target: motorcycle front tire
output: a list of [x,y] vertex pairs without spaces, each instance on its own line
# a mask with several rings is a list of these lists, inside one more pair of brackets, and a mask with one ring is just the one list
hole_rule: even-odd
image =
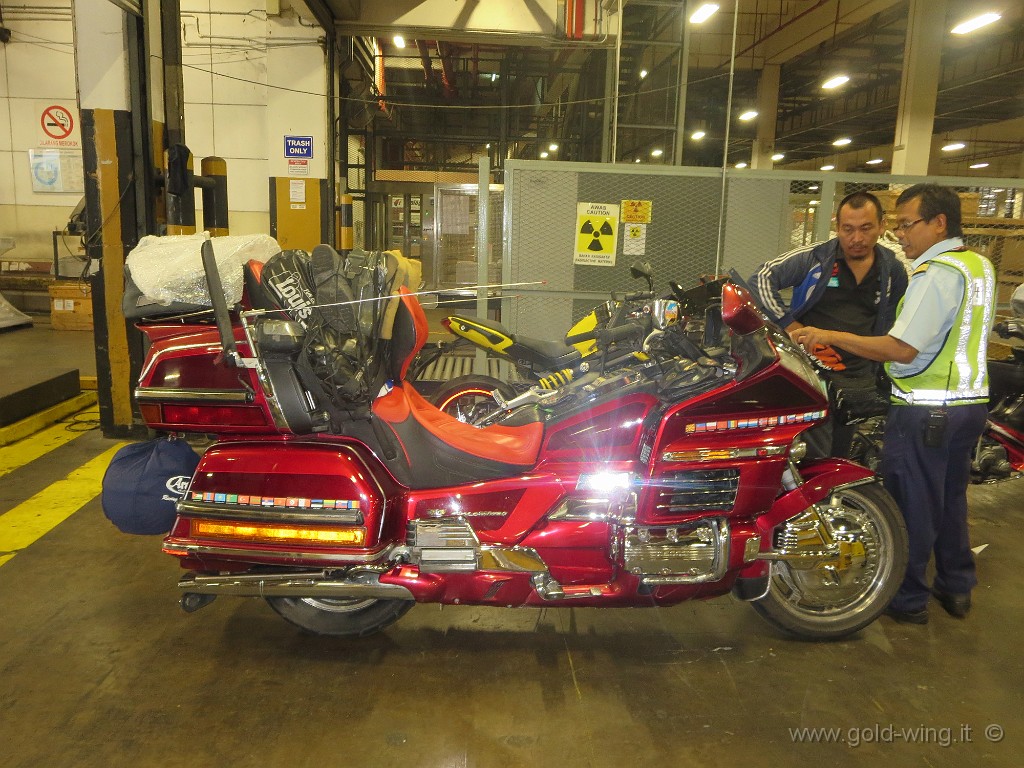
[[285,620],[311,634],[320,635],[363,637],[382,630],[395,622],[415,605],[415,601],[398,599],[266,597],[267,603]]
[[752,607],[772,625],[798,638],[812,640],[839,639],[858,631],[875,620],[890,603],[904,578],[908,559],[908,538],[904,519],[896,503],[879,483],[838,489],[829,501],[820,503],[820,514],[827,519],[836,540],[862,543],[865,555],[844,568],[825,568],[780,561],[772,562],[768,591],[765,596],[751,603]]
[[496,390],[507,400],[515,397],[517,393],[513,386],[496,378],[480,374],[469,374],[454,378],[439,388],[430,401],[441,410],[464,422],[473,423],[497,410],[498,406],[491,393]]

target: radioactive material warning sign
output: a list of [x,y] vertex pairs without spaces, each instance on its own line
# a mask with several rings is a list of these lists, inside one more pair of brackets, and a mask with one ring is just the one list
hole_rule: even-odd
[[646,237],[647,225],[640,223],[623,224],[623,254],[633,256],[641,256],[645,254],[646,246]]
[[614,204],[596,203],[578,203],[577,208],[576,235],[576,246],[573,264],[596,266],[614,266],[617,247],[617,233],[619,213],[619,206]]

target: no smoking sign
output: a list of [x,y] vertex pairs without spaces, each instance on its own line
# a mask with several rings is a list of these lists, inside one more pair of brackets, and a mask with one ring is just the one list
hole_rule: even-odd
[[43,102],[40,111],[40,127],[42,132],[40,136],[39,146],[76,148],[80,146],[75,110],[63,105]]

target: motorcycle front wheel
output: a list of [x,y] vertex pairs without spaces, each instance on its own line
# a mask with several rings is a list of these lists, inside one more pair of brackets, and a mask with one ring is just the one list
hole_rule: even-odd
[[[837,639],[858,631],[876,619],[892,600],[904,577],[908,558],[908,538],[902,514],[892,497],[877,483],[841,489],[835,492],[828,502],[819,504],[819,514],[835,541],[862,545],[863,553],[843,568],[822,560],[818,563],[778,561],[772,563],[769,589],[764,597],[752,603],[755,610],[771,624],[795,636],[806,639]],[[791,522],[778,527],[775,541],[808,542],[794,546],[820,549],[819,545],[798,534]]]
[[415,605],[415,601],[394,599],[265,597],[268,604],[285,620],[312,634],[321,635],[364,637],[384,629],[396,621]]
[[461,421],[474,423],[496,411],[499,407],[491,393],[496,390],[507,400],[516,396],[516,391],[511,385],[496,378],[480,374],[469,374],[452,379],[437,390],[431,400],[436,407]]

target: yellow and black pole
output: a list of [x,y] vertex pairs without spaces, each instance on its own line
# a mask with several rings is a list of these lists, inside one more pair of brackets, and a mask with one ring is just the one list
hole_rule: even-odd
[[346,194],[341,194],[338,209],[338,224],[337,229],[338,235],[337,250],[343,255],[347,253],[353,249],[354,234],[353,225],[353,199],[352,195]]

